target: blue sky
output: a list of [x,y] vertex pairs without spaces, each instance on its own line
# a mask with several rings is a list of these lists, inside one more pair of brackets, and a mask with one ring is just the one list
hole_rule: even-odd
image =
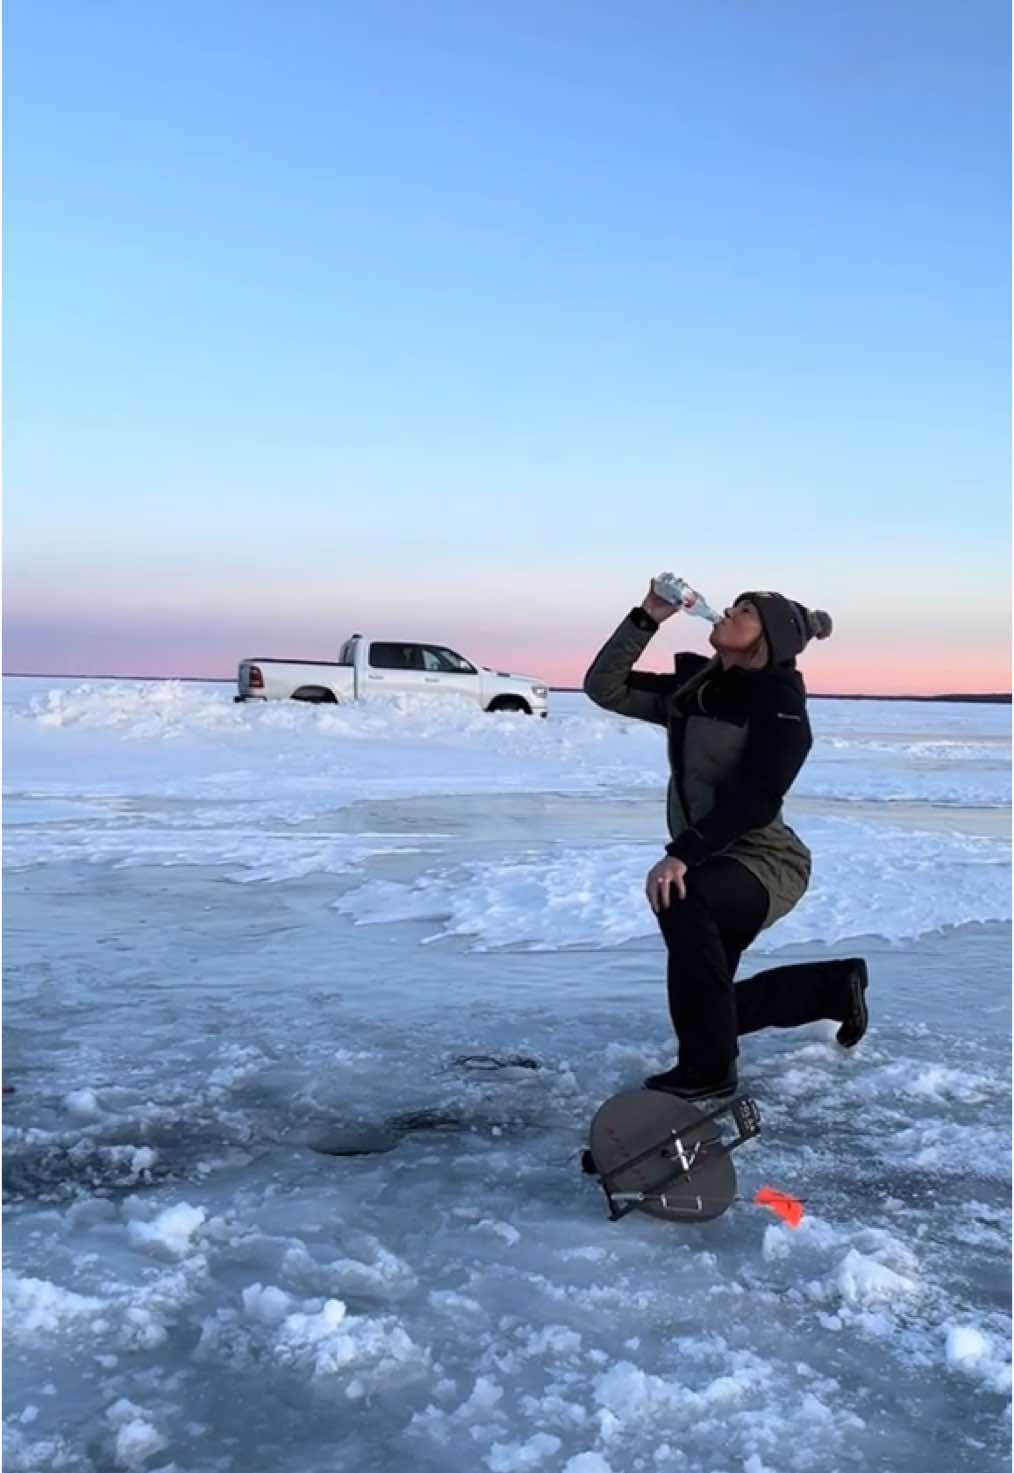
[[[482,659],[572,681],[657,570],[672,567],[720,603],[747,587],[774,587],[833,612],[837,633],[805,657],[811,689],[1009,689],[1009,9],[998,2],[801,4],[744,0],[587,3],[75,4],[17,1],[6,8],[6,669],[228,675],[245,654],[329,657],[352,628],[444,640]],[[703,647],[703,630],[682,626],[669,644]]]

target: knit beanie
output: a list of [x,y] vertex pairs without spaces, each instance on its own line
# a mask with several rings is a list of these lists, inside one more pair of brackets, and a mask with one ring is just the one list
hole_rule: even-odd
[[764,591],[751,591],[739,595],[734,603],[749,601],[754,605],[761,621],[769,650],[769,666],[775,666],[790,661],[803,650],[811,638],[824,639],[830,635],[833,627],[831,617],[824,610],[813,610],[776,592]]

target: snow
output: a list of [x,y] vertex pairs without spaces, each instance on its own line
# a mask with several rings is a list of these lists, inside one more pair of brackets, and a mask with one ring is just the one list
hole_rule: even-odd
[[[6,687],[7,1034],[6,1161],[6,1468],[80,1473],[318,1473],[335,1468],[512,1473],[761,1473],[867,1465],[907,1473],[1007,1466],[1009,1386],[1009,1210],[1010,708],[993,706],[812,702],[816,742],[785,815],[815,850],[814,886],[795,913],[763,935],[742,966],[862,952],[870,960],[873,1028],[853,1054],[837,1049],[831,1022],[746,1040],[741,1071],[764,1116],[764,1135],[736,1155],[741,1201],[712,1225],[682,1229],[635,1215],[615,1225],[575,1159],[597,1104],[670,1059],[661,944],[640,888],[664,838],[664,735],[597,711],[580,696],[556,695],[546,722],[417,698],[350,707],[235,706],[225,685],[7,680]],[[804,1198],[807,1214],[796,1232],[749,1202],[764,1183]],[[392,1149],[342,1158],[311,1147],[353,1134]]]
[[44,1280],[30,1277],[22,1277],[12,1270],[4,1274],[4,1317],[12,1336],[25,1339],[36,1337],[43,1340],[56,1333],[69,1322],[91,1314],[102,1307],[103,1301],[95,1297],[83,1296]]
[[[550,950],[565,946],[611,945],[653,934],[654,920],[642,899],[647,849],[643,844],[605,845],[593,852],[563,847],[550,857],[536,853],[514,860],[436,865],[412,883],[371,881],[356,888],[334,903],[337,909],[364,924],[423,919],[440,923],[424,941],[459,935],[474,938],[481,947],[515,944]],[[901,941],[929,930],[973,922],[1010,918],[1009,847],[1004,839],[965,834],[917,833],[896,827],[814,816],[795,825],[803,839],[822,859],[821,869],[805,899],[775,932],[762,933],[754,949],[765,952],[792,942],[840,942],[864,930]],[[922,875],[929,881],[944,872],[949,878],[942,891],[930,882],[913,891],[913,879]],[[865,855],[861,882],[854,877],[857,847]]]
[[152,1222],[133,1220],[127,1224],[128,1238],[135,1246],[158,1255],[179,1258],[190,1252],[194,1235],[204,1223],[207,1215],[204,1208],[191,1206],[183,1201],[163,1210]]
[[166,1447],[166,1440],[150,1422],[146,1421],[144,1410],[122,1397],[118,1402],[106,1410],[106,1420],[115,1430],[113,1455],[116,1465],[131,1470],[143,1468],[147,1460]]

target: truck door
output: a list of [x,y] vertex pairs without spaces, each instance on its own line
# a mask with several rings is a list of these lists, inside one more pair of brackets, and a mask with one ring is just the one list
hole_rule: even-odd
[[427,688],[423,684],[424,670],[421,646],[396,642],[385,642],[375,641],[370,643],[367,670],[367,694],[405,693],[417,693]]
[[478,703],[482,702],[478,670],[466,659],[446,647],[432,646],[422,646],[424,668],[424,689],[436,694],[448,694],[464,696]]

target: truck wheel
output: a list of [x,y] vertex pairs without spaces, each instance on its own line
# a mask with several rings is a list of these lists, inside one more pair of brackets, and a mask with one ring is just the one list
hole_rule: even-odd
[[494,698],[487,709],[490,712],[519,712],[531,715],[531,708],[522,697],[508,696]]
[[338,704],[334,692],[325,687],[313,686],[304,686],[297,689],[290,699],[312,703],[325,703]]

